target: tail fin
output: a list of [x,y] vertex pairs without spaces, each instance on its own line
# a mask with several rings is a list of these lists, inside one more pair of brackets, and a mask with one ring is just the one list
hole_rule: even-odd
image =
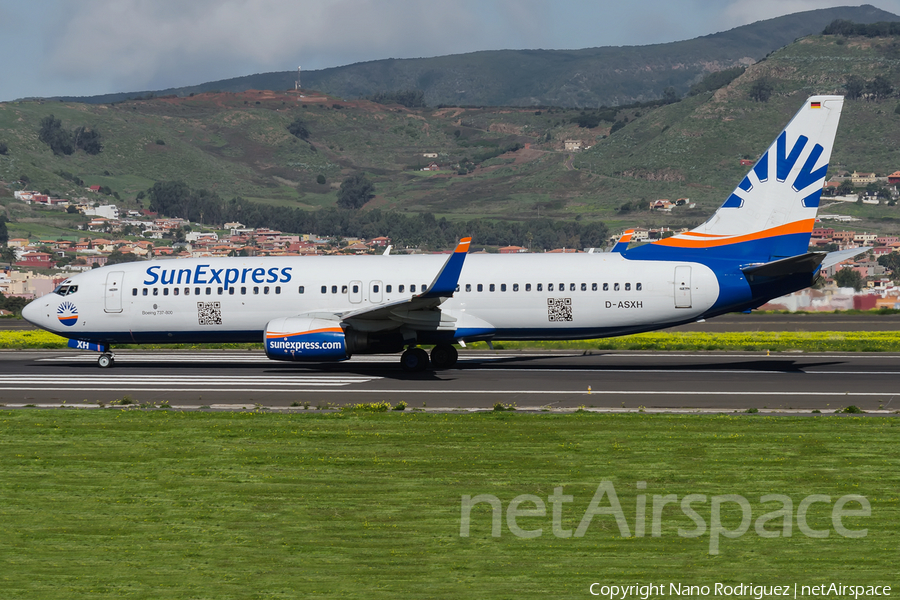
[[803,106],[724,203],[708,221],[693,230],[655,242],[652,246],[665,246],[689,249],[711,249],[717,257],[743,259],[764,262],[806,253],[816,215],[843,103],[842,96],[812,96]]

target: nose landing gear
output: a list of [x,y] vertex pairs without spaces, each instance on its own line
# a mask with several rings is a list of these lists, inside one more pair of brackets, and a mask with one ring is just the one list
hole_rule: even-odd
[[112,353],[107,352],[100,355],[98,359],[98,366],[102,368],[108,368],[113,367],[115,363],[114,356]]

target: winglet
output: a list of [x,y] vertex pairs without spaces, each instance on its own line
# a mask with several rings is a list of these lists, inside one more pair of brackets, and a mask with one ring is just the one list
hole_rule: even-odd
[[618,241],[611,250],[611,252],[620,253],[620,254],[624,253],[628,246],[634,233],[634,229],[629,229],[624,232]]
[[471,241],[471,236],[460,240],[456,248],[445,263],[443,267],[429,287],[427,291],[419,296],[424,298],[447,297],[451,297],[456,289],[461,272]]

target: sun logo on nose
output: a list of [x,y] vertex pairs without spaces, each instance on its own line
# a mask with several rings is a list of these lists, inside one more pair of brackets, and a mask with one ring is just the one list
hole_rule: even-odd
[[77,322],[78,316],[76,307],[72,302],[66,301],[61,303],[57,309],[57,316],[59,321],[66,326],[72,326]]

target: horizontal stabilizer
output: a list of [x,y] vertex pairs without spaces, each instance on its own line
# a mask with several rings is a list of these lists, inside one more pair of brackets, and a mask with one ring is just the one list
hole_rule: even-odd
[[837,264],[846,260],[851,259],[872,249],[872,247],[863,247],[859,248],[855,248],[839,251],[831,252],[826,255],[821,266],[823,269]]
[[746,276],[779,277],[802,273],[814,273],[826,255],[823,253],[808,253],[801,255],[795,256],[766,263],[744,267],[742,270]]

